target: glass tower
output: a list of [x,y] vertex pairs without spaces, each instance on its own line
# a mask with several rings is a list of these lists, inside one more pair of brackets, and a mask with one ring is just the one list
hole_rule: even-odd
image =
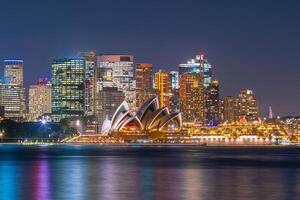
[[52,73],[52,117],[53,121],[58,122],[64,118],[76,117],[84,115],[84,91],[85,69],[85,59],[81,58],[68,59],[68,58],[54,60],[51,67]]
[[208,60],[204,58],[204,54],[200,54],[195,56],[197,57],[188,61],[186,62],[188,63],[180,64],[179,67],[179,75],[181,75],[187,73],[203,73],[204,80],[203,85],[204,83],[205,88],[207,88],[211,85],[212,79],[212,69],[211,65],[208,61]]
[[171,109],[174,112],[179,112],[179,75],[178,71],[171,71],[170,74],[171,78],[172,90]]
[[95,91],[96,93],[95,84],[95,75],[96,57],[96,53],[92,51],[88,51],[90,52],[80,52],[77,54],[79,58],[80,57],[85,58],[85,72],[84,91],[84,112],[85,116],[90,116],[94,115],[95,111]]

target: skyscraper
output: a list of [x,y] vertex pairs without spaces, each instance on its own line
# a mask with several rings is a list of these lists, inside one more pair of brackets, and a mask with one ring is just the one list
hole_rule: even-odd
[[21,117],[23,120],[25,117],[26,112],[25,93],[25,89],[23,85],[23,72],[24,62],[23,60],[15,59],[6,59],[8,60],[4,60],[4,77],[10,80],[8,84],[9,84],[16,90],[14,91],[20,93],[17,95],[21,102],[20,103],[20,111],[22,116]]
[[158,92],[159,96],[159,102],[161,107],[165,106],[169,108],[169,109],[171,108],[172,90],[172,82],[171,77],[169,72],[164,70],[159,70],[159,71],[155,73],[155,80],[154,82],[155,88]]
[[205,57],[203,53],[199,53],[201,54],[196,55],[195,59],[191,59],[185,63],[179,65],[179,75],[181,75],[187,73],[194,73],[192,72],[201,73],[199,72],[203,73],[203,77],[204,79],[203,83],[205,87],[206,88],[207,88],[211,85],[212,77],[212,69],[211,65]]
[[90,116],[94,115],[95,107],[95,91],[96,93],[95,83],[96,59],[96,53],[92,51],[88,51],[90,52],[79,52],[78,55],[80,57],[85,58],[85,71],[84,90],[84,115],[86,116]]
[[206,108],[206,123],[208,123],[210,125],[218,125],[220,120],[219,117],[219,81],[217,80],[213,80],[211,84],[207,89],[207,93]]
[[98,94],[97,92],[96,101],[96,115],[98,120],[99,130],[101,130],[100,128],[102,127],[103,123],[106,118],[110,120],[111,120],[112,116],[118,107],[124,100],[125,97],[123,92],[119,90],[115,87],[104,87]]
[[18,121],[22,121],[23,120],[25,116],[24,109],[25,105],[24,104],[23,87],[15,82],[15,79],[5,77],[0,80],[0,106],[5,109],[4,110],[4,117],[10,119]]
[[136,98],[135,91],[136,84],[135,79],[135,69],[133,61],[133,56],[129,55],[122,54],[120,55],[102,55],[97,57],[97,68],[98,72],[97,83],[97,92],[101,91],[101,87],[116,87],[125,94],[125,99],[132,108],[135,108],[135,103]]
[[52,117],[53,121],[58,122],[62,119],[65,118],[83,116],[84,114],[84,91],[85,69],[85,59],[81,58],[65,58],[54,60],[51,66],[52,76]]
[[201,73],[203,76],[204,93],[203,93],[205,97],[204,99],[205,103],[204,109],[205,113],[205,122],[208,123],[210,122],[212,117],[210,111],[215,109],[214,108],[210,108],[211,104],[214,100],[210,100],[210,96],[209,91],[211,87],[212,81],[212,67],[211,65],[205,57],[204,53],[200,53],[193,59],[191,59],[185,63],[179,65],[179,75],[181,75],[187,73]]
[[171,90],[172,90],[171,107],[171,111],[175,112],[179,112],[179,75],[178,71],[172,71],[170,72],[172,88]]
[[226,122],[233,122],[235,120],[234,113],[234,98],[231,96],[225,96],[223,99],[223,121]]
[[185,73],[180,76],[179,81],[179,94],[180,110],[182,114],[184,126],[191,126],[195,124],[203,124],[204,122],[204,93],[203,78],[203,74],[201,73],[194,72],[190,73]]
[[4,71],[4,76],[12,79],[12,82],[10,83],[17,84],[23,86],[23,71],[24,61],[22,60],[4,60],[4,66],[5,64]]
[[51,83],[48,81],[44,80],[40,80],[35,84],[30,86],[29,91],[29,121],[37,121],[39,117],[40,117],[44,114],[51,113],[51,106],[52,108],[51,99]]
[[252,90],[246,89],[247,90],[243,90],[239,93],[235,103],[236,109],[235,119],[245,118],[248,122],[252,122],[256,120],[258,120],[258,102]]
[[136,66],[136,107],[139,108],[144,102],[152,97],[156,96],[156,92],[153,88],[153,77],[152,64],[148,63],[137,63]]

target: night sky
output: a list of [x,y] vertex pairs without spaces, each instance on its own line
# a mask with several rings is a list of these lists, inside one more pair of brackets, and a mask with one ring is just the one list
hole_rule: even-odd
[[0,59],[9,58],[20,58],[24,59],[25,82],[26,86],[35,82],[40,77],[50,77],[50,64],[53,58],[74,56],[80,50],[95,50],[97,54],[108,53],[128,53],[134,55],[137,62],[152,62],[157,69],[177,70],[178,64],[186,61],[199,52],[205,52],[206,56],[213,65],[214,77],[221,81],[221,95],[237,95],[238,91],[245,88],[253,89],[259,99],[262,115],[266,115],[270,104],[275,115],[300,115],[300,93],[299,89],[300,81],[300,2],[294,1],[259,0],[253,1],[236,0],[232,1],[172,0],[74,0],[7,0],[0,3]]

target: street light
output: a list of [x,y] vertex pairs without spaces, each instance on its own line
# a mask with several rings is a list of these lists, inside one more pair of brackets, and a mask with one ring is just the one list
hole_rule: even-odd
[[44,126],[46,123],[47,123],[45,119],[42,119],[41,122]]

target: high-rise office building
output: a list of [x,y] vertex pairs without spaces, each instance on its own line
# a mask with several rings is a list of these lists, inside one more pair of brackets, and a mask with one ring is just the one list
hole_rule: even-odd
[[194,73],[192,72],[201,73],[199,72],[203,73],[204,82],[203,83],[205,87],[206,88],[207,88],[211,85],[212,79],[212,69],[211,65],[205,57],[203,53],[197,54],[195,58],[190,60],[185,63],[179,65],[179,75],[181,75],[187,73]]
[[1,108],[4,108],[4,118],[13,119],[11,120],[21,121],[24,119],[25,115],[24,111],[25,105],[23,93],[24,92],[23,87],[15,82],[15,79],[5,77],[0,80],[0,104]]
[[153,80],[153,69],[152,64],[148,63],[137,63],[136,66],[136,89],[139,90],[150,90],[154,87],[152,86]]
[[135,75],[135,67],[133,61],[133,56],[129,55],[125,55],[102,55],[97,57],[97,92],[101,91],[103,87],[116,87],[125,94],[125,99],[132,108],[135,108],[136,100],[136,94],[135,90],[136,86]]
[[211,84],[207,89],[206,109],[205,116],[206,114],[206,123],[213,126],[218,125],[220,120],[219,109],[219,81],[217,80],[213,80]]
[[98,94],[97,92],[96,101],[96,114],[98,121],[99,128],[101,128],[103,123],[105,119],[107,119],[111,120],[114,113],[118,107],[124,100],[125,97],[123,92],[119,90],[115,87],[104,87]]
[[152,64],[148,63],[137,63],[136,66],[136,107],[138,108],[143,105],[144,102],[149,99],[153,97],[157,94],[153,87],[153,77]]
[[185,73],[181,75],[180,74],[179,83],[180,87],[179,88],[179,94],[180,110],[182,114],[184,126],[191,126],[195,124],[203,124],[204,122],[204,93],[203,78],[203,74],[201,73],[191,72],[193,73]]
[[86,58],[85,59],[85,71],[84,90],[84,115],[86,116],[90,116],[94,115],[95,107],[95,96],[96,90],[95,86],[96,62],[96,53],[92,51],[88,51],[90,52],[80,52],[78,53],[78,57]]
[[210,104],[213,100],[210,100],[210,97],[209,92],[212,82],[212,67],[211,65],[205,57],[204,53],[200,53],[193,59],[189,60],[185,63],[179,65],[179,75],[181,75],[187,73],[201,73],[203,76],[204,93],[205,97],[205,104],[204,109],[205,115],[205,123],[209,123],[211,120],[211,116],[210,118],[211,113],[209,113],[212,108],[209,108]]
[[159,70],[159,71],[155,73],[155,78],[154,82],[155,88],[158,92],[160,106],[162,107],[165,106],[169,108],[169,109],[171,108],[172,92],[172,82],[171,77],[169,72],[164,70]]
[[12,79],[12,83],[15,84],[17,84],[23,86],[23,71],[24,61],[22,60],[14,60],[10,59],[12,60],[4,60],[4,76]]
[[30,86],[29,91],[29,121],[38,121],[39,117],[40,117],[44,114],[50,114],[52,105],[51,100],[51,85],[50,81],[44,80],[40,80],[35,84]]
[[51,66],[52,78],[52,114],[52,120],[57,122],[64,118],[76,117],[84,115],[84,91],[85,69],[85,59],[81,58],[64,58],[62,59],[57,59],[53,61]]
[[4,77],[10,80],[9,82],[11,83],[8,83],[13,85],[13,86],[19,93],[18,95],[21,100],[21,112],[20,110],[22,117],[20,118],[24,119],[26,114],[26,106],[25,89],[23,85],[23,72],[24,62],[23,60],[15,59],[7,59],[5,60],[4,61]]
[[222,121],[226,122],[230,122],[229,123],[234,121],[235,120],[234,115],[234,98],[231,96],[225,96],[223,99],[223,114],[222,112],[223,117]]
[[178,71],[172,71],[170,72],[171,80],[172,90],[171,107],[171,111],[175,112],[179,112],[179,75]]
[[235,102],[236,111],[235,112],[235,118],[238,119],[245,118],[248,122],[252,122],[256,120],[258,120],[258,102],[252,90],[251,90],[248,89],[240,91],[240,92]]

